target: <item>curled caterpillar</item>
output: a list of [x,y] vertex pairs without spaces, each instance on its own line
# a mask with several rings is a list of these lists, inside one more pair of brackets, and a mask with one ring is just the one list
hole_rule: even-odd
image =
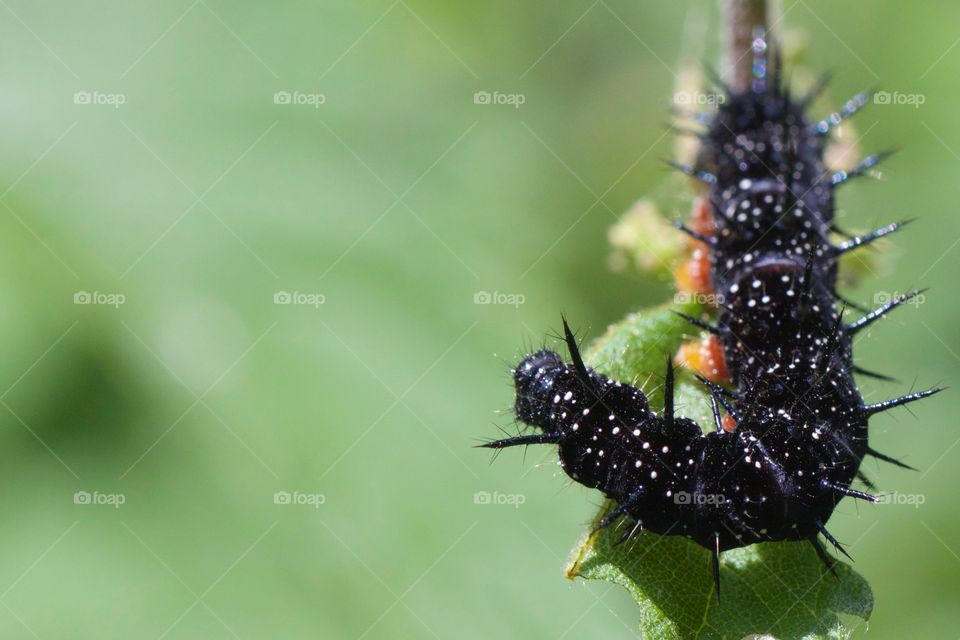
[[[528,444],[557,444],[561,468],[575,481],[601,491],[617,504],[599,524],[601,529],[624,517],[631,519],[623,540],[643,529],[664,535],[683,535],[712,551],[714,579],[719,598],[719,553],[761,541],[809,540],[830,570],[833,562],[817,539],[821,533],[839,552],[847,553],[824,526],[843,496],[875,501],[875,496],[852,488],[864,455],[907,466],[868,447],[869,416],[938,393],[939,387],[875,404],[864,404],[853,375],[862,372],[852,363],[852,337],[920,292],[902,296],[846,325],[834,302],[838,257],[900,228],[901,222],[835,245],[829,239],[834,227],[833,189],[877,164],[881,156],[870,156],[852,171],[829,173],[823,161],[826,134],[867,102],[865,93],[852,98],[840,111],[821,121],[810,121],[805,112],[813,96],[794,98],[779,82],[775,58],[768,67],[766,43],[759,40],[754,52],[754,84],[745,92],[729,92],[708,127],[696,165],[678,168],[706,184],[714,231],[710,236],[678,224],[681,229],[708,246],[711,284],[721,301],[716,325],[689,316],[688,321],[718,337],[735,392],[703,379],[711,394],[714,423],[708,430],[674,412],[672,362],[667,363],[663,412],[654,413],[643,391],[585,367],[573,335],[563,320],[571,363],[549,350],[525,357],[514,370],[516,418],[540,431],[484,444],[495,449]],[[736,423],[732,430],[725,430],[722,410]]]

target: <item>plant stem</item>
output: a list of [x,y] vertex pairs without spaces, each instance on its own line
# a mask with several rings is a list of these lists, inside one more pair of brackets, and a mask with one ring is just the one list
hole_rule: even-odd
[[[761,27],[767,33],[769,28],[767,0],[719,0],[721,14],[724,24],[721,31],[723,55],[721,68],[723,80],[733,92],[746,91],[751,86],[753,57],[751,53],[754,36],[753,32],[756,27]],[[772,39],[768,33],[767,37],[768,43],[772,43]]]

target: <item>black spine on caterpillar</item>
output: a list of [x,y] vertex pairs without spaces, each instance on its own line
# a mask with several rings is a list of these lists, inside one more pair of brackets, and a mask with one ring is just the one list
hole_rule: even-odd
[[831,562],[816,538],[820,533],[845,553],[824,526],[842,496],[873,500],[872,496],[851,488],[864,454],[900,464],[868,447],[867,421],[872,414],[939,392],[939,388],[865,406],[853,378],[852,336],[910,297],[901,297],[847,326],[834,304],[838,256],[899,228],[895,224],[835,246],[829,240],[834,224],[833,188],[877,163],[879,156],[869,158],[851,172],[831,174],[823,163],[824,133],[866,102],[861,94],[823,122],[811,123],[803,112],[810,99],[795,100],[778,84],[775,61],[768,76],[765,43],[759,42],[753,67],[759,71],[750,90],[727,95],[705,135],[697,166],[680,169],[707,182],[716,232],[712,238],[696,237],[710,244],[711,282],[722,302],[716,327],[691,318],[720,337],[736,393],[710,386],[715,405],[722,404],[737,422],[733,433],[722,430],[719,411],[715,409],[715,430],[706,433],[693,421],[673,415],[673,371],[668,363],[663,413],[655,414],[641,389],[612,380],[584,366],[572,334],[564,323],[572,364],[551,351],[540,351],[524,359],[514,371],[517,418],[541,432],[490,442],[490,448],[546,443],[558,444],[560,465],[571,478],[608,496],[618,504],[601,523],[602,527],[625,515],[635,522],[628,536],[642,528],[665,535],[685,535],[712,551],[719,594],[719,552],[766,540],[810,540],[828,567]]

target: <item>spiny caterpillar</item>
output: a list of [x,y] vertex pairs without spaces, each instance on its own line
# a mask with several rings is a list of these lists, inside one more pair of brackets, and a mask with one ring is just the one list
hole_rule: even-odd
[[821,534],[841,553],[847,552],[824,526],[843,496],[873,501],[878,498],[850,486],[856,478],[873,488],[858,469],[865,454],[906,468],[902,462],[873,450],[868,443],[868,420],[872,415],[940,392],[938,387],[875,404],[864,404],[853,374],[880,376],[858,368],[852,363],[852,339],[858,332],[921,292],[900,296],[848,325],[835,304],[838,258],[899,229],[903,222],[834,244],[834,188],[876,166],[883,155],[871,155],[849,172],[829,172],[823,158],[827,134],[867,102],[867,94],[858,94],[828,118],[812,122],[805,113],[819,88],[798,99],[778,79],[778,63],[761,32],[755,42],[752,86],[741,92],[728,90],[714,117],[702,119],[706,128],[697,162],[677,168],[706,185],[710,231],[677,226],[708,249],[710,286],[720,300],[716,324],[686,317],[718,342],[732,389],[701,376],[710,393],[714,422],[706,433],[695,421],[674,414],[674,363],[667,361],[663,412],[653,412],[643,391],[586,368],[568,323],[563,322],[570,363],[548,349],[529,355],[513,370],[516,417],[540,432],[488,442],[483,446],[495,449],[532,444],[558,444],[560,466],[576,482],[601,491],[617,504],[598,524],[601,529],[625,517],[630,520],[621,542],[643,530],[688,537],[712,552],[714,581],[719,598],[719,555],[723,551],[765,541],[808,540],[831,572],[833,562],[817,538]]

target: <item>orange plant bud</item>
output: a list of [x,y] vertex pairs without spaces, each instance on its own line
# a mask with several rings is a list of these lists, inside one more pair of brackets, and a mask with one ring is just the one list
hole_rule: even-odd
[[726,384],[730,382],[722,345],[715,335],[710,334],[699,341],[682,344],[674,360],[678,366],[683,366],[698,373],[708,379],[719,384]]
[[733,417],[728,414],[722,417],[721,422],[724,431],[729,432],[733,432],[736,427],[736,421]]

